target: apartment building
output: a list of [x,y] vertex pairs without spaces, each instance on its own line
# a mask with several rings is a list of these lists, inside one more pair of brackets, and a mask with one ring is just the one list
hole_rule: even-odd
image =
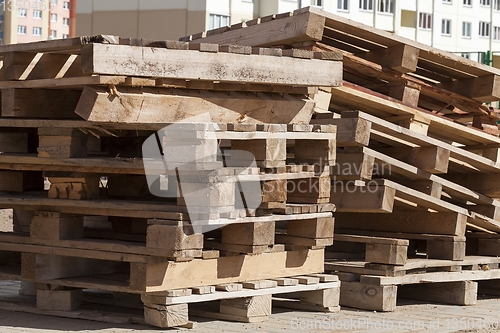
[[68,38],[74,35],[74,28],[70,33],[71,0],[28,0],[19,5],[18,7],[6,1],[0,2],[0,17],[1,21],[0,28],[0,44],[9,44],[22,43],[61,38]]
[[104,0],[78,0],[76,4],[77,22],[77,35],[115,34],[125,37],[138,37],[152,39],[177,39],[186,35],[248,20],[273,13],[292,11],[298,8],[299,2],[292,0]]

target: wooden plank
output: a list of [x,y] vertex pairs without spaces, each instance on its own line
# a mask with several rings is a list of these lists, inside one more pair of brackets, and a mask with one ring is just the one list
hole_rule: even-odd
[[417,69],[417,65],[419,56],[419,49],[413,46],[406,44],[401,44],[384,49],[372,50],[366,54],[366,59],[373,62],[381,64],[384,67],[388,67],[398,72],[402,73],[406,73],[413,72]]
[[82,45],[90,43],[94,43],[119,44],[119,37],[110,35],[99,35],[97,36],[86,36],[64,39],[50,40],[46,41],[25,43],[8,45],[1,45],[0,50],[1,54],[9,52],[39,52],[66,51],[70,53],[74,52],[78,53]]
[[302,41],[317,40],[321,40],[323,32],[324,22],[324,18],[318,15],[312,15],[308,13],[301,14],[298,12],[292,16],[270,21],[264,25],[258,24],[249,26],[245,28],[228,31],[222,34],[216,34],[200,39],[192,38],[191,43],[205,43],[234,44],[254,46],[270,46],[287,43],[293,43]]
[[379,186],[368,189],[368,187],[362,186],[350,186],[336,185],[338,181],[335,181],[332,187],[332,191],[330,197],[330,202],[335,204],[337,208],[335,212],[340,213],[351,212],[370,213],[389,213],[393,211],[394,200],[396,192],[393,188],[386,186]]
[[98,122],[147,123],[159,122],[164,123],[173,123],[191,117],[205,113],[210,113],[212,122],[229,123],[236,123],[244,121],[256,123],[287,123],[306,124],[310,121],[314,106],[314,102],[290,95],[271,95],[243,93],[228,94],[219,92],[209,92],[205,91],[189,92],[178,90],[174,90],[146,88],[117,88],[117,93],[121,97],[110,99],[108,90],[101,88],[85,87],[75,112],[86,120]]
[[[212,285],[224,283],[234,283],[246,281],[277,278],[303,274],[318,273],[323,272],[324,250],[305,250],[301,251],[274,253],[268,253],[253,255],[222,257],[217,259],[201,260],[196,259],[190,262],[174,263],[169,262],[148,264],[146,276],[146,292],[152,292],[173,289],[179,289],[205,285]],[[183,278],[183,272],[190,272],[190,279]]]
[[500,75],[487,75],[480,77],[462,80],[460,80],[442,83],[438,85],[439,87],[456,92],[470,98],[483,103],[492,102],[500,100]]
[[311,124],[331,124],[337,126],[337,140],[336,142],[338,147],[359,146],[367,146],[369,142],[370,136],[371,123],[360,118],[332,118],[332,114],[326,114],[324,118],[316,113],[316,118],[311,120]]
[[356,242],[370,244],[398,245],[403,246],[409,246],[409,241],[405,239],[398,239],[382,237],[374,237],[370,236],[354,235],[342,234],[336,233],[334,237],[336,241],[352,242]]
[[448,165],[450,152],[443,148],[430,146],[432,147],[404,148],[389,148],[380,150],[381,152],[399,160],[415,166],[427,172],[436,174],[437,173],[448,173]]
[[[342,63],[338,61],[325,61],[313,59],[302,59],[287,57],[279,57],[260,55],[244,55],[229,53],[212,53],[184,50],[176,50],[139,47],[132,47],[120,45],[89,44],[82,47],[82,67],[85,74],[93,74],[122,75],[148,77],[236,82],[245,83],[273,84],[281,85],[336,86],[341,84]],[[258,57],[259,61],[255,61]]]
[[485,280],[500,279],[500,269],[492,269],[494,270],[484,271],[480,270],[476,271],[445,272],[441,272],[418,274],[395,277],[385,277],[366,275],[361,276],[361,282],[366,283],[371,285],[382,286],[413,284],[446,282],[467,281],[478,281]]
[[390,214],[380,214],[336,213],[336,227],[343,229],[353,229],[377,231],[430,234],[464,236],[466,227],[467,217],[468,216],[453,212],[447,213],[445,212],[433,213],[422,211],[411,211],[394,211]]

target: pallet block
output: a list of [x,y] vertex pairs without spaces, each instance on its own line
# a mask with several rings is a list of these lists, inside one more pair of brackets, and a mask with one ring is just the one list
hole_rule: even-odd
[[41,310],[49,310],[72,311],[78,309],[81,303],[82,299],[82,289],[58,290],[54,291],[50,290],[43,290],[37,289],[36,294],[37,308]]
[[168,305],[170,306],[151,304],[145,304],[144,309],[144,317],[146,324],[147,324],[162,328],[166,328],[185,325],[189,323],[188,314],[188,305],[186,304]]
[[74,239],[83,238],[84,234],[83,216],[79,216],[66,214],[47,212],[37,212],[32,219],[30,227],[30,237],[34,239],[54,240],[67,239]]

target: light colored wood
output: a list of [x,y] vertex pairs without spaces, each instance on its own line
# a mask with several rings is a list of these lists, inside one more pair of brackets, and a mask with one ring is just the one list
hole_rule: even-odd
[[332,118],[330,113],[326,115],[330,118],[323,118],[316,114],[316,119],[311,119],[311,124],[331,124],[337,126],[337,139],[336,143],[338,147],[355,146],[367,146],[369,142],[370,136],[371,123],[361,118]]
[[227,284],[222,284],[216,285],[216,290],[220,291],[231,292],[241,291],[243,288],[242,284],[238,283],[225,283]]
[[264,289],[277,287],[278,283],[276,281],[268,280],[258,280],[260,281],[255,281],[245,282],[242,284],[244,288],[249,289],[253,289],[255,290],[260,289]]
[[144,311],[144,318],[146,323],[154,326],[162,328],[166,328],[178,326],[187,325],[189,321],[188,318],[188,305],[186,304],[171,305],[167,306],[150,304],[145,304]]
[[334,218],[333,217],[329,218],[322,218],[306,220],[289,221],[287,224],[287,235],[292,236],[302,237],[309,238],[330,238],[334,237]]
[[82,289],[62,290],[53,291],[49,290],[40,290],[40,289],[36,291],[36,303],[37,309],[44,310],[51,310],[72,311],[78,309],[81,303],[82,299]]
[[371,155],[366,154],[362,153],[337,153],[337,162],[331,173],[333,178],[336,180],[368,180],[372,179],[372,175],[374,170],[374,166],[375,158]]
[[381,150],[381,152],[406,163],[413,165],[427,172],[435,174],[438,173],[448,173],[448,165],[450,153],[449,151],[440,147],[420,147],[418,148],[390,148]]
[[459,261],[465,259],[466,253],[466,241],[439,239],[428,239],[426,247],[426,253],[429,259],[446,259]]
[[398,288],[398,296],[405,298],[422,300],[427,301],[458,305],[475,305],[477,301],[478,283],[471,281],[459,281],[455,282],[409,285],[402,286]]
[[[133,47],[118,45],[90,44],[82,47],[82,69],[85,74],[127,75],[134,76],[181,79],[221,81],[267,84],[322,86],[338,86],[341,82],[342,63],[337,61],[325,61],[313,59],[301,59],[286,57],[279,57],[260,55],[244,55],[229,53],[212,53],[184,50],[174,50],[158,48]],[[275,70],[279,68],[279,76]],[[176,67],[175,71],[168,69]],[[259,61],[254,61],[258,57]]]
[[340,305],[361,309],[387,312],[394,311],[396,307],[397,286],[381,286],[365,284],[358,282],[350,282],[342,281],[340,295]]
[[383,49],[375,50],[371,51],[366,54],[366,59],[380,64],[384,67],[388,67],[398,72],[403,73],[413,72],[417,69],[417,65],[419,56],[419,49],[413,46],[406,44],[402,44]]
[[244,223],[230,224],[222,228],[222,243],[231,244],[248,245],[255,246],[264,245],[268,246],[274,244],[275,232],[275,222],[256,222],[254,223]]
[[405,239],[399,239],[382,237],[378,237],[358,235],[352,235],[339,233],[335,233],[334,239],[337,241],[352,242],[356,242],[370,244],[398,245],[401,246],[409,246],[409,241]]
[[365,260],[368,262],[387,264],[396,265],[403,265],[406,263],[408,246],[397,245],[381,244],[366,244],[366,249]]
[[487,75],[480,77],[462,80],[441,83],[439,87],[456,92],[470,98],[483,103],[498,101],[500,98],[500,75]]
[[466,281],[478,281],[485,280],[500,279],[500,269],[493,269],[495,270],[481,271],[482,270],[474,271],[446,272],[427,273],[394,277],[378,277],[365,275],[361,276],[361,282],[372,285],[385,286],[411,284],[447,282]]
[[339,182],[334,181],[332,185],[332,191],[330,197],[330,202],[335,204],[337,213],[353,212],[370,213],[389,213],[393,211],[394,200],[396,192],[392,187],[384,186],[380,186],[368,189],[367,187],[357,186],[351,184],[345,187],[342,185],[335,185]]
[[390,214],[372,214],[336,213],[336,228],[343,229],[352,229],[393,232],[430,234],[464,236],[467,222],[467,216],[459,213],[447,212],[442,212],[434,213],[422,211],[408,211],[394,211]]
[[340,288],[330,288],[328,289],[319,290],[313,291],[305,291],[300,293],[300,302],[308,304],[315,305],[326,308],[335,307],[339,307],[340,295]]
[[[189,93],[178,90],[161,90],[149,88],[116,88],[120,97],[109,99],[110,94],[105,88],[99,88],[85,87],[75,112],[86,120],[95,122],[150,123],[158,122],[171,123],[205,113],[209,113],[213,122],[224,123],[250,122],[257,123],[290,123],[305,124],[310,121],[314,106],[313,102],[290,95],[275,95],[271,97],[267,95],[239,92],[229,95],[225,93],[201,91]],[[166,109],[165,105],[170,105]]]
[[146,247],[161,249],[180,250],[203,249],[203,234],[193,234],[190,230],[191,226],[186,223],[180,222],[176,225],[165,225],[157,224],[147,226],[147,234]]
[[200,39],[192,38],[191,43],[207,43],[230,44],[234,44],[256,46],[271,46],[279,44],[294,43],[302,41],[317,40],[321,40],[325,21],[321,16],[304,13],[304,14],[295,15],[277,20],[269,21],[264,27],[259,24],[252,25],[242,29],[228,31],[222,34],[216,34]]
[[248,318],[255,317],[262,317],[271,315],[272,302],[272,298],[270,294],[266,295],[229,299],[225,299],[221,300],[220,307],[220,313],[234,315]]
[[[231,283],[291,276],[300,274],[319,273],[323,271],[324,250],[307,250],[305,251],[268,253],[246,256],[238,256],[222,257],[217,259],[201,260],[196,259],[190,262],[176,263],[163,263],[147,264],[146,292],[152,292],[173,289],[181,289],[210,284]],[[183,274],[191,274],[190,280],[182,279]]]

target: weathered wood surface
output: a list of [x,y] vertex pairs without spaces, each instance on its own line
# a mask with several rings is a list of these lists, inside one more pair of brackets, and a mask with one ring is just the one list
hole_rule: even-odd
[[331,87],[341,84],[342,68],[342,63],[338,61],[331,61],[260,55],[246,55],[220,52],[216,53],[203,52],[188,50],[178,50],[142,47],[132,47],[123,45],[89,44],[82,47],[82,68],[84,73],[91,74],[126,75],[132,76],[199,80],[222,81],[245,83],[319,86]]
[[113,92],[101,88],[85,87],[75,112],[86,120],[95,122],[122,123],[172,123],[209,112],[212,122],[230,123],[247,122],[259,123],[302,124],[308,124],[311,118],[314,107],[314,102],[297,96],[289,95],[270,95],[247,93],[230,93],[199,91],[195,92],[189,91],[146,88],[118,88]]

